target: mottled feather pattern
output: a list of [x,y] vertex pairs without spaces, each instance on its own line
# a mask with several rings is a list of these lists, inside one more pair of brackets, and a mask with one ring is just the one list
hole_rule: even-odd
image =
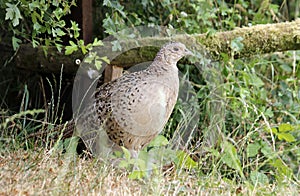
[[76,121],[79,125],[81,130],[80,135],[85,143],[91,148],[95,148],[93,137],[97,137],[97,130],[101,129],[105,130],[109,139],[117,145],[126,147],[128,149],[137,151],[146,145],[158,134],[162,131],[170,116],[176,102],[178,94],[179,86],[178,70],[176,66],[177,61],[184,56],[191,54],[182,43],[173,42],[166,45],[160,50],[152,64],[146,69],[142,71],[126,74],[115,80],[96,88],[92,105],[88,106],[84,111],[80,118]]

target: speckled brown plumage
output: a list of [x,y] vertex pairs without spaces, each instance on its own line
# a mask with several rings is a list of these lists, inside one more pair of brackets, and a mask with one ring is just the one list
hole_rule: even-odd
[[[86,108],[80,118],[75,119],[76,125],[79,130],[80,135],[85,143],[92,152],[97,154],[97,148],[101,148],[102,142],[98,135],[104,130],[110,143],[117,146],[123,146],[132,151],[138,151],[146,145],[158,134],[162,131],[170,116],[176,102],[178,94],[179,86],[178,70],[176,66],[177,61],[186,55],[192,54],[183,44],[176,42],[172,42],[163,46],[150,66],[146,69],[142,71],[126,74],[115,80],[103,85],[96,89],[93,103]],[[100,137],[105,137],[102,132]]]

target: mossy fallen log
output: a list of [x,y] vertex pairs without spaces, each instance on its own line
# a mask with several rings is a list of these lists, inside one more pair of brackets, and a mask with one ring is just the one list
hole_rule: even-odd
[[[249,57],[254,55],[291,50],[300,50],[300,19],[295,20],[297,21],[272,24],[257,25],[249,27],[237,28],[231,31],[222,32],[218,32],[212,35],[204,34],[182,35],[178,35],[171,37],[149,37],[121,42],[122,47],[132,48],[132,49],[121,54],[112,60],[110,64],[122,67],[129,67],[133,65],[147,61],[151,61],[162,44],[171,40],[175,41],[179,41],[185,44],[193,50],[203,50],[204,47],[213,59],[217,60],[221,60],[221,53],[226,54],[230,56],[234,55],[234,58],[238,58]],[[64,71],[71,74],[76,72],[79,66],[78,60],[82,61],[84,56],[80,51],[68,56],[64,55],[64,51],[59,52],[53,47],[47,47],[48,55],[44,55],[43,47],[41,46],[34,48],[29,44],[21,46],[15,56],[14,62],[16,67],[28,70],[43,72],[50,72],[55,73],[60,72],[62,64],[64,65]],[[238,37],[243,46],[239,51],[233,51],[231,43]],[[104,46],[100,46],[99,50],[106,51],[112,51],[112,46],[110,42],[105,42]]]

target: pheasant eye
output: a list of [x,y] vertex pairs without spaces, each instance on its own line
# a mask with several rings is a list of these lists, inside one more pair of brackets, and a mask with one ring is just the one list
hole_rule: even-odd
[[173,48],[174,51],[178,51],[179,49],[176,47]]

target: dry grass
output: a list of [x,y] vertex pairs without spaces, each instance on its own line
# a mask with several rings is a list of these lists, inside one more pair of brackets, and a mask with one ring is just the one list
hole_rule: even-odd
[[[180,191],[179,188],[184,185],[173,179],[166,183],[168,179],[156,176],[155,179],[141,180],[132,180],[128,179],[126,172],[105,165],[95,159],[88,159],[66,155],[66,154],[46,152],[42,150],[38,150],[34,152],[21,150],[7,154],[1,156],[0,166],[1,170],[0,177],[0,195],[50,195],[54,194],[61,195],[112,195],[136,195],[153,194],[160,195],[169,192]],[[191,186],[187,184],[184,186]]]
[[[59,153],[51,151],[46,152],[41,149],[33,151],[27,151],[19,149],[18,151],[2,153],[0,160],[0,195],[92,195],[176,195],[180,194],[191,195],[211,195],[211,193],[230,193],[233,188],[227,189],[219,182],[210,182],[210,186],[215,183],[216,188],[211,187],[208,189],[201,185],[195,174],[190,174],[186,172],[180,172],[180,175],[174,173],[167,176],[162,174],[154,176],[148,179],[138,180],[132,180],[128,178],[127,172],[107,166],[95,159],[91,159]],[[207,179],[201,183],[211,181]]]
[[54,150],[46,151],[44,149],[28,150],[19,149],[18,151],[8,151],[0,153],[0,195],[241,195],[259,195],[268,193],[268,195],[297,195],[299,190],[296,186],[284,187],[281,188],[270,184],[266,186],[254,186],[247,184],[237,184],[232,181],[224,180],[219,173],[213,174],[201,175],[196,171],[176,171],[166,174],[153,175],[147,179],[133,180],[128,178],[128,172],[105,164],[97,159],[81,157],[59,152],[55,152]]
[[143,183],[135,181],[130,181],[125,174],[119,173],[111,167],[105,166],[96,160],[92,159],[87,159],[63,155],[59,153],[46,153],[41,150],[34,152],[20,151],[8,154],[1,158],[1,186],[1,194],[5,194],[9,195],[13,194],[30,195],[35,194],[39,195],[62,194],[93,194],[105,194],[114,195],[114,190],[118,190],[118,192],[126,194],[140,194],[143,189]]
[[296,187],[286,187],[282,190],[270,185],[267,187],[255,187],[253,189],[246,185],[239,185],[221,180],[221,177],[217,177],[210,175],[199,177],[196,172],[174,172],[170,175],[155,175],[148,179],[138,180],[132,180],[128,178],[127,172],[105,165],[96,159],[84,158],[77,156],[69,156],[66,154],[50,151],[45,152],[42,148],[34,151],[29,151],[21,150],[10,152],[2,153],[0,160],[0,195],[97,195],[221,195],[234,195],[238,194],[259,195],[263,192],[270,191],[269,194],[276,193],[297,193]]

